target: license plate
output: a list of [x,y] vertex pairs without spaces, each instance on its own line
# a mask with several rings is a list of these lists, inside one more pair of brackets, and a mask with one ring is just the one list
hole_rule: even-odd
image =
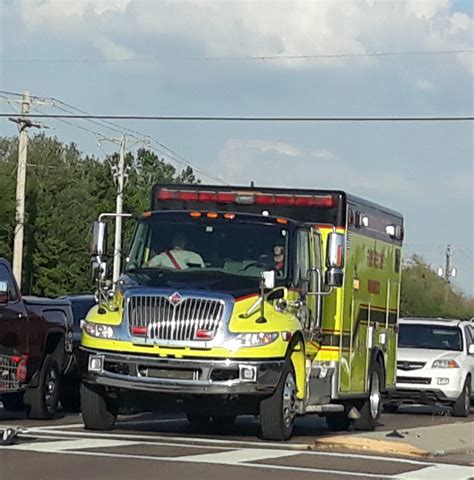
[[146,376],[152,378],[172,379],[183,380],[198,380],[199,376],[199,371],[194,369],[166,369],[152,368],[148,368]]

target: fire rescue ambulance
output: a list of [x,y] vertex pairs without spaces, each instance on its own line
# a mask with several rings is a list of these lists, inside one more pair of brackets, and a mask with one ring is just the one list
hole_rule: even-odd
[[111,430],[119,413],[163,410],[184,412],[191,423],[227,426],[239,415],[250,414],[259,416],[263,439],[285,440],[291,437],[295,416],[313,414],[326,417],[330,429],[373,429],[380,414],[382,394],[395,387],[396,355],[403,231],[403,217],[398,213],[341,191],[197,185],[155,185],[152,194],[152,209],[139,218],[121,279],[113,287],[106,274],[106,223],[101,220],[94,223],[93,266],[98,283],[99,304],[90,311],[84,323],[81,345],[85,371],[82,388],[82,415],[86,429]]

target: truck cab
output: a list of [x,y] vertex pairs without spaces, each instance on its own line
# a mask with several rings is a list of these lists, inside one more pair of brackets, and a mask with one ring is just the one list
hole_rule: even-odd
[[[165,187],[153,194],[161,201],[139,219],[122,276],[112,289],[106,282],[106,230],[104,222],[96,222],[93,246],[94,269],[99,282],[99,304],[89,312],[84,324],[81,346],[84,356],[84,375],[81,396],[83,418],[86,428],[104,430],[113,428],[117,413],[156,410],[184,411],[191,422],[229,423],[239,414],[259,414],[263,438],[282,441],[291,437],[295,415],[313,414],[326,415],[333,426],[347,425],[352,420],[364,420],[372,429],[380,410],[380,391],[384,388],[385,366],[363,356],[371,370],[363,391],[341,393],[341,372],[332,341],[343,336],[341,323],[347,235],[337,222],[338,214],[337,194],[281,194],[281,201],[291,199],[292,208],[280,209],[278,196],[264,192],[259,194],[265,202],[272,196],[272,206],[255,206],[258,197],[253,193],[220,192],[205,190],[181,191]],[[330,219],[329,208],[335,213],[333,224],[324,222],[322,230],[306,215],[277,215],[281,213],[294,213],[295,207],[323,213],[322,220]]]

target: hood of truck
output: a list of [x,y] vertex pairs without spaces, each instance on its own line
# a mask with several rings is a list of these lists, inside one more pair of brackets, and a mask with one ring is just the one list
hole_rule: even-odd
[[126,274],[121,277],[122,289],[128,289],[154,288],[161,289],[173,289],[178,291],[187,290],[207,292],[215,294],[220,294],[229,295],[236,299],[259,293],[259,278],[249,280],[249,277],[241,277],[213,271],[205,272],[188,272],[184,271],[179,273],[175,272],[171,278],[167,278],[162,272],[158,272],[150,270],[138,273],[130,273]]

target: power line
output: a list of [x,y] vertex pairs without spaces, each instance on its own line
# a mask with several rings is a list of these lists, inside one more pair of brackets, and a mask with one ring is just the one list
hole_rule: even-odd
[[[465,122],[474,120],[474,116],[401,116],[397,117],[393,116],[361,116],[357,117],[349,116],[330,117],[302,116],[205,116],[199,115],[193,116],[181,115],[145,115],[131,114],[113,115],[103,114],[99,115],[87,114],[30,114],[29,118],[48,118],[79,119],[88,120],[92,119],[103,120],[114,120],[118,121],[123,120],[158,121],[186,121],[217,122],[342,122],[359,123],[382,122],[388,123],[393,122]],[[0,117],[7,117],[12,115],[10,113],[0,112]]]
[[317,54],[275,55],[224,56],[168,57],[143,57],[139,58],[127,57],[118,58],[114,57],[91,58],[86,57],[82,58],[3,58],[0,62],[3,63],[120,63],[134,63],[171,62],[175,63],[182,62],[214,62],[237,61],[260,61],[303,60],[338,59],[351,58],[390,57],[401,56],[446,55],[474,53],[474,49],[457,49],[455,50],[432,50],[381,52],[341,53]]

